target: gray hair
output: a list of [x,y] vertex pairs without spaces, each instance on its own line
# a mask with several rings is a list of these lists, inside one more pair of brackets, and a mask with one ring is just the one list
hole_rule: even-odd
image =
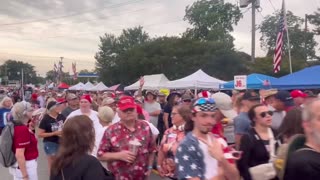
[[115,115],[114,111],[109,107],[107,106],[101,106],[103,107],[99,107],[98,112],[98,117],[103,121],[107,123],[111,123]]
[[[4,108],[4,102],[10,100],[12,103],[12,99],[10,97],[6,96],[1,100],[0,104],[0,108]],[[11,107],[10,106],[10,108],[11,108]]]
[[312,113],[312,107],[313,107],[315,103],[320,102],[320,98],[318,98],[314,100],[309,103],[303,108],[302,117],[303,121],[312,121],[310,120],[314,119],[315,114],[314,113],[313,111]]
[[14,121],[18,123],[24,123],[29,120],[27,116],[27,112],[32,110],[31,104],[25,101],[21,101],[23,102],[18,102],[12,107],[11,112],[13,118],[13,122]]

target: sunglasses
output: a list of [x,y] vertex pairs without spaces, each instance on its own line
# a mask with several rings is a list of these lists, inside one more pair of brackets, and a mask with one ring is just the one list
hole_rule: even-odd
[[127,113],[128,112],[132,112],[136,109],[132,108],[129,108],[123,111],[123,112]]
[[185,99],[187,100],[183,100],[183,102],[187,102],[190,103],[192,101],[189,99]]
[[215,104],[215,103],[214,99],[210,98],[201,98],[199,99],[193,104],[196,105],[211,104]]
[[265,112],[261,112],[260,115],[263,119],[264,118],[268,115],[272,116],[273,115],[273,111],[267,111]]

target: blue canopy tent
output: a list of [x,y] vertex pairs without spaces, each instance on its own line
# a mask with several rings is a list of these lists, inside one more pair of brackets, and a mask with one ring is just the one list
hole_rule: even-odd
[[[247,76],[247,89],[271,89],[270,82],[275,80],[278,79],[270,76],[269,76],[261,74],[255,73],[254,73]],[[221,84],[220,87],[221,90],[229,90],[234,89],[234,81],[231,81],[224,84]]]
[[304,69],[288,75],[282,77],[276,80],[271,80],[271,82],[272,88],[283,89],[311,89],[320,88],[320,65],[316,66],[309,67]]

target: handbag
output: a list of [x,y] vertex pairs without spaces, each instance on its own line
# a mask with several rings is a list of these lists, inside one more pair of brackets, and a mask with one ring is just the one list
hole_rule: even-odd
[[273,133],[271,129],[271,128],[268,129],[269,141],[270,150],[269,155],[269,162],[264,164],[262,164],[249,168],[249,170],[252,180],[268,180],[272,179],[276,177],[276,171],[274,167],[273,162],[275,155],[275,142]]

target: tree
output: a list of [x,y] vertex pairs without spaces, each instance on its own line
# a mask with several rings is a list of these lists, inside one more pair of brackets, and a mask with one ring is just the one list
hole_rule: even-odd
[[221,42],[207,41],[201,41],[193,39],[176,37],[160,37],[138,45],[137,45],[126,51],[118,55],[114,65],[108,72],[110,75],[105,78],[113,82],[112,84],[120,83],[129,84],[134,82],[141,76],[149,74],[156,74],[163,73],[170,79],[174,79],[181,78],[199,69],[202,69],[212,76],[223,79],[228,80],[232,79],[235,74],[240,73],[244,73],[248,71],[246,64],[250,60],[250,56],[246,56],[242,53],[235,52],[231,50],[228,50],[223,47]]
[[[306,60],[306,58],[314,59],[316,57],[315,48],[317,46],[317,42],[315,40],[315,32],[305,32],[303,28],[303,24],[304,20],[299,17],[294,15],[292,12],[288,11],[287,14],[287,23],[289,31],[290,45],[291,53],[293,58]],[[261,43],[261,47],[268,51],[267,56],[273,56],[276,43],[276,38],[277,38],[280,16],[280,12],[277,12],[272,15],[265,17],[259,28],[262,35],[260,39]],[[285,55],[288,51],[287,42],[287,37],[285,34],[283,39],[284,45],[283,51]],[[306,48],[304,47],[306,43]]]
[[194,2],[191,6],[187,6],[186,10],[186,14],[184,19],[188,21],[193,27],[188,29],[184,34],[185,37],[203,40],[222,42],[226,47],[231,48],[233,47],[233,42],[234,38],[230,34],[233,30],[233,25],[237,25],[237,24],[242,17],[242,14],[238,6],[234,5],[230,3],[226,3],[222,0],[201,0]]
[[[66,83],[69,84],[76,84],[78,81],[73,80],[69,73],[70,72],[62,72],[62,77],[61,81]],[[58,77],[57,73],[56,73],[52,70],[51,70],[46,73],[46,77],[45,79],[51,82],[55,82],[56,84],[57,79],[57,75]]]
[[308,18],[310,21],[310,23],[316,26],[315,33],[316,31],[317,35],[320,35],[320,9],[319,7],[315,13],[314,11],[314,14],[308,16]]
[[[289,62],[288,57],[286,56],[282,58],[281,69],[281,71],[280,72],[275,74],[273,71],[273,57],[269,56],[270,57],[256,58],[256,60],[251,66],[250,71],[253,73],[259,73],[264,74],[275,77],[280,77],[286,75],[290,73]],[[293,72],[300,70],[306,67],[307,65],[307,63],[302,59],[292,59],[292,66]]]
[[106,33],[104,37],[100,37],[100,41],[99,50],[95,55],[96,63],[96,70],[99,75],[101,80],[111,85],[118,83],[119,79],[115,78],[120,74],[118,70],[122,67],[119,67],[119,62],[123,53],[129,50],[137,45],[142,44],[150,40],[149,35],[145,32],[141,26],[133,28],[127,29],[122,31],[122,34],[118,37],[112,34],[107,34]]
[[36,71],[34,70],[34,66],[30,65],[32,64],[21,62],[23,61],[12,60],[8,60],[4,62],[4,64],[0,66],[1,72],[1,76],[4,77],[8,77],[8,80],[17,80],[21,81],[22,77],[22,71],[23,69],[24,83],[26,84],[30,83],[37,84],[38,82],[36,77],[37,77]]

